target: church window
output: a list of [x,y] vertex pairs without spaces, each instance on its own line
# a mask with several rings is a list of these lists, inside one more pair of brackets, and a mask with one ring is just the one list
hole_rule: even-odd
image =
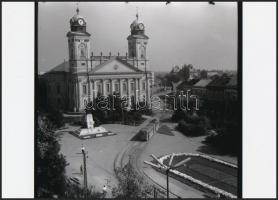
[[143,46],[140,47],[141,59],[145,58],[145,47]]
[[142,82],[142,89],[145,90],[146,88],[146,83],[144,82]]
[[109,92],[110,92],[110,84],[108,82],[106,85],[106,91]]
[[127,87],[126,83],[123,83],[123,91],[126,92],[127,91]]
[[87,94],[87,86],[85,85],[83,85],[83,94]]
[[86,57],[86,53],[85,44],[82,43],[79,45],[80,57]]
[[81,63],[82,66],[85,66],[85,63]]
[[117,83],[115,83],[115,91],[118,92],[119,92],[119,84]]
[[101,85],[99,83],[97,86],[97,92],[101,93],[99,92],[101,92]]
[[131,83],[131,91],[134,92],[135,88],[134,86],[136,85],[133,83]]

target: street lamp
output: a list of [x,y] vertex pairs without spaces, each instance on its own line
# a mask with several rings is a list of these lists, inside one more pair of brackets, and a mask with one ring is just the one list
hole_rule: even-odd
[[174,165],[172,165],[172,161],[173,161],[174,154],[172,152],[172,154],[169,161],[168,166],[161,162],[155,155],[151,154],[151,157],[159,163],[159,166],[156,165],[151,162],[145,161],[143,162],[154,167],[157,167],[161,169],[166,172],[166,179],[167,199],[169,199],[169,174],[170,170],[173,170],[183,166],[186,166],[186,163],[191,160],[191,158],[187,158]]
[[84,189],[85,199],[87,199],[87,178],[86,163],[86,154],[85,147],[82,146],[81,151],[82,151],[83,159],[83,166],[84,170],[83,168],[84,183]]

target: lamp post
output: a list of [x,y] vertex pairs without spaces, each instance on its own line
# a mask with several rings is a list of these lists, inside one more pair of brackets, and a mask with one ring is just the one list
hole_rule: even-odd
[[86,200],[87,198],[87,178],[86,163],[86,156],[85,147],[82,147],[81,149],[83,157],[83,169],[84,167],[83,171],[84,187],[84,194]]
[[169,173],[170,171],[178,168],[184,166],[186,166],[186,163],[192,159],[190,157],[185,159],[174,165],[172,165],[172,161],[173,161],[174,154],[171,155],[168,165],[166,165],[159,160],[155,155],[151,154],[151,157],[158,162],[159,165],[158,166],[154,164],[153,163],[148,161],[145,161],[143,162],[153,167],[159,168],[166,172],[166,185],[167,199],[169,199]]

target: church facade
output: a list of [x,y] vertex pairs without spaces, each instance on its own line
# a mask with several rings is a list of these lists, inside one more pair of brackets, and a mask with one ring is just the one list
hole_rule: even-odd
[[107,55],[94,55],[90,48],[91,43],[90,34],[86,30],[86,19],[80,15],[78,8],[75,15],[70,20],[70,30],[67,34],[69,55],[69,60],[65,61],[39,77],[46,83],[47,103],[65,111],[74,112],[79,112],[83,111],[88,100],[92,100],[99,96],[105,96],[117,94],[121,97],[128,97],[130,101],[132,98],[137,101],[150,100],[151,94],[151,86],[154,80],[154,73],[149,70],[149,62],[146,51],[149,37],[145,35],[145,26],[140,20],[137,13],[136,18],[130,26],[131,32],[127,38],[128,46],[128,53],[125,55],[111,55],[111,52]]

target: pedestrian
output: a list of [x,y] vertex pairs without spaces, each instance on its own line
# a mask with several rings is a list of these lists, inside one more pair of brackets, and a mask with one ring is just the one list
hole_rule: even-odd
[[82,163],[80,166],[80,173],[83,174],[83,172]]
[[107,192],[107,188],[106,185],[104,185],[102,191],[103,189],[103,197],[105,198]]

